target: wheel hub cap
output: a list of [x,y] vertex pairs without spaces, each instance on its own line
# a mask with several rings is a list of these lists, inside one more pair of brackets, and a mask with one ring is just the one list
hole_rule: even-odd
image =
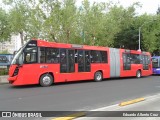
[[43,78],[43,83],[45,84],[49,84],[51,80],[50,77],[46,76]]

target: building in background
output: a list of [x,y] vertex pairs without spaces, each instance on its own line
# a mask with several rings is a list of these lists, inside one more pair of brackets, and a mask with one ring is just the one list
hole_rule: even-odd
[[5,51],[6,50],[11,54],[13,54],[13,52],[18,50],[21,46],[21,44],[20,35],[12,35],[11,40],[9,41],[1,42],[0,45],[0,51]]

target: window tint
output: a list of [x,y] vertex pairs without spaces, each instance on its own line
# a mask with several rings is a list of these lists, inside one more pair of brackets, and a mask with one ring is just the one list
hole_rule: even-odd
[[62,73],[66,73],[67,71],[67,56],[66,49],[60,49],[60,72]]
[[91,68],[90,64],[91,60],[90,55],[90,51],[86,50],[78,50],[78,72],[90,72],[91,70],[91,69],[90,66]]
[[40,47],[40,51],[39,55],[40,57],[40,63],[45,63],[46,62],[45,57],[45,48],[44,47]]
[[90,70],[90,51],[85,51],[85,72],[89,72]]
[[150,61],[150,57],[147,55],[141,55],[141,63],[143,64],[143,68],[144,70],[148,70],[149,68]]
[[131,56],[131,64],[140,64],[140,55],[136,54],[131,54],[130,58]]
[[23,51],[25,52],[24,57],[25,63],[36,63],[37,61],[37,47],[30,47],[28,48],[27,48]]
[[158,68],[159,66],[158,58],[152,58],[152,62],[153,68]]
[[123,53],[123,69],[126,70],[131,70],[131,66],[130,53]]
[[131,63],[130,54],[128,53],[123,53],[123,62],[126,63],[130,64]]
[[75,64],[74,66],[75,62],[75,55],[74,57],[75,53],[74,55],[74,50],[68,50],[68,64],[69,68],[68,66],[68,72],[74,72],[75,70]]
[[151,62],[151,60],[150,56],[147,55],[148,63],[149,65]]
[[107,63],[108,62],[107,53],[106,51],[100,51],[102,59],[102,63]]
[[78,61],[78,50],[75,50],[75,63],[79,62]]
[[85,71],[84,66],[84,51],[82,50],[78,50],[78,72],[84,72]]
[[40,52],[39,53],[40,59],[40,63],[59,63],[59,49],[55,48],[50,48],[40,47]]
[[46,48],[46,63],[58,63],[59,61],[59,49],[53,48]]
[[91,51],[91,62],[94,63],[99,63],[103,60],[102,59],[100,51]]

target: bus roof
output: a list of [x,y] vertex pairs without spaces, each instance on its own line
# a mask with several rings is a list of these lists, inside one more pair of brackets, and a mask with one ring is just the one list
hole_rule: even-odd
[[[31,40],[36,40],[38,43],[37,42],[38,46],[50,47],[54,47],[61,48],[61,47],[66,48],[74,48],[78,49],[82,48],[90,50],[92,49],[95,50],[101,50],[99,49],[103,50],[107,50],[111,47],[96,46],[83,45],[75,44],[60,43],[53,42],[49,42],[44,40],[38,39],[33,39]],[[130,52],[130,53],[141,54],[151,54],[148,52],[141,51],[135,50],[131,50],[119,48],[116,49],[119,49]]]

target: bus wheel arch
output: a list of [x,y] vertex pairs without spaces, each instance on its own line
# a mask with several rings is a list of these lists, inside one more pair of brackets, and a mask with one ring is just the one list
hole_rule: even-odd
[[142,74],[142,72],[139,68],[136,73],[136,77],[139,78],[141,78]]
[[52,72],[49,72],[41,74],[41,76],[39,78],[39,84],[44,87],[51,86],[54,82],[54,76]]
[[94,77],[94,81],[98,82],[102,81],[103,77],[103,73],[102,70],[99,70],[95,72]]

